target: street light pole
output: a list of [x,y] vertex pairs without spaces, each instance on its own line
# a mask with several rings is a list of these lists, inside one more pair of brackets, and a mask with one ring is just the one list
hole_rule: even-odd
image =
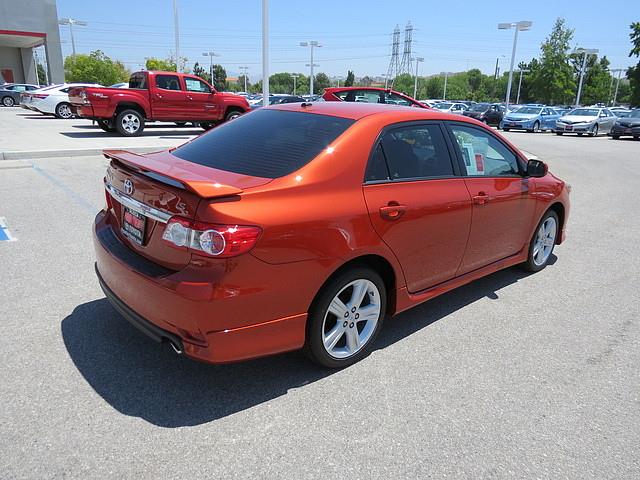
[[520,93],[521,91],[522,77],[523,73],[528,73],[531,71],[528,69],[521,69],[519,73],[520,73],[519,80],[518,88],[517,93],[516,104],[519,104]]
[[248,66],[240,66],[239,69],[240,69],[244,79],[244,92],[247,93],[248,93],[247,88],[247,82],[248,70]]
[[268,32],[269,28],[268,21],[268,0],[262,0],[262,64],[263,86],[263,106],[269,106],[269,40]]
[[621,74],[621,73],[625,71],[625,69],[614,69],[616,70],[612,70],[612,72],[616,73],[617,71],[618,75],[615,92],[614,95],[612,107],[616,105],[617,96],[620,82]]
[[385,80],[385,89],[389,88],[388,87],[388,75],[385,73],[381,74],[381,75]]
[[448,72],[444,72],[445,76],[444,83],[443,100],[446,100],[447,81],[448,76]]
[[513,73],[515,58],[517,44],[518,32],[521,31],[526,31],[530,29],[532,25],[532,21],[520,21],[518,22],[506,23],[502,23],[498,24],[498,29],[508,29],[515,28],[511,59],[509,76],[505,101],[507,109],[509,105],[511,90],[513,78]]
[[76,53],[75,41],[73,31],[73,25],[84,26],[88,26],[87,22],[78,20],[71,18],[63,18],[58,21],[58,25],[69,25],[71,41],[72,45],[72,53],[74,57]]
[[294,84],[293,95],[296,95],[296,81],[299,76],[300,75],[294,74],[292,74],[293,82]]
[[319,47],[323,46],[316,41],[310,41],[306,42],[300,42],[300,46],[305,47],[310,47],[310,63],[305,66],[310,66],[310,95],[314,95],[314,67],[320,65],[314,64],[313,55],[314,47]]
[[588,55],[593,54],[597,54],[599,50],[597,49],[589,49],[579,48],[574,51],[574,53],[583,53],[583,60],[581,68],[578,88],[575,105],[576,109],[580,104],[580,99],[582,91],[582,88],[587,59],[588,59]]
[[424,57],[417,57],[415,58],[416,66],[415,76],[414,85],[414,89],[413,98],[415,99],[417,95],[417,91],[418,73],[418,69],[419,63],[424,61]]
[[203,52],[203,56],[207,57],[207,55],[210,59],[210,79],[212,84],[214,83],[213,78],[213,57],[216,56],[220,56],[212,51],[208,51],[210,52]]

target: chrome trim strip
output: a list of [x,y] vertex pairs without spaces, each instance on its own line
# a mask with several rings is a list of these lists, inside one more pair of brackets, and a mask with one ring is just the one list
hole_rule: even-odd
[[105,188],[113,198],[120,202],[123,205],[139,213],[156,221],[166,224],[172,215],[163,211],[142,203],[126,195],[118,190],[109,183],[105,182]]

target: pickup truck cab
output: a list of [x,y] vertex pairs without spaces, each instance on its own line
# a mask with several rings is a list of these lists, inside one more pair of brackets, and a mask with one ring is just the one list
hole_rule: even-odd
[[182,123],[189,122],[197,123],[206,130],[222,122],[231,120],[250,110],[250,106],[245,98],[235,94],[218,92],[204,80],[194,75],[164,71],[142,71],[131,74],[128,88],[74,88],[68,93],[72,107],[77,116],[97,121],[98,125],[105,131],[110,132],[116,131],[125,136],[137,136],[141,134],[147,122],[157,121]]

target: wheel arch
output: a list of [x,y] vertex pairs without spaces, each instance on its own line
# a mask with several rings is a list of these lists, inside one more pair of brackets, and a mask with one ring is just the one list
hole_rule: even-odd
[[376,254],[365,254],[350,259],[342,264],[327,277],[318,290],[309,306],[308,312],[310,311],[327,284],[343,272],[355,267],[362,266],[370,268],[378,273],[381,277],[385,285],[387,291],[386,314],[393,315],[396,310],[396,303],[397,275],[393,265],[383,256]]
[[130,109],[138,111],[144,119],[148,118],[144,108],[140,104],[133,102],[121,102],[118,103],[114,112],[114,117],[124,110]]
[[[559,232],[562,232],[564,229],[566,214],[565,208],[563,204],[559,201],[554,203],[549,207],[547,211],[553,211],[557,214],[560,225],[559,226]],[[556,235],[556,244],[559,244],[560,235]]]
[[243,108],[237,105],[228,105],[225,110],[224,117],[226,118],[227,115],[233,111],[236,111],[241,113],[242,114],[246,112]]

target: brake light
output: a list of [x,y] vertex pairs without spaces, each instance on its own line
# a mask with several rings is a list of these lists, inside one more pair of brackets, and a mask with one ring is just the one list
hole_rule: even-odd
[[247,252],[253,248],[256,243],[261,232],[260,227],[250,226],[207,224],[200,222],[195,222],[179,217],[172,217],[167,223],[162,236],[163,240],[173,247],[193,250],[198,253],[221,258],[236,256]]
[[46,94],[31,94],[31,96],[35,98],[42,99],[46,98],[50,95]]

